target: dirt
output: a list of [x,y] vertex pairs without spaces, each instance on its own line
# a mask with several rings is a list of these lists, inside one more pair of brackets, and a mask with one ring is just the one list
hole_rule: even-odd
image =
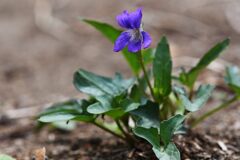
[[[2,122],[0,126],[1,133],[0,136],[0,144],[1,152],[3,152],[11,155],[19,160],[28,160],[32,158],[35,149],[45,147],[47,151],[47,155],[49,159],[70,160],[126,160],[155,160],[154,155],[151,150],[151,146],[144,142],[139,143],[135,149],[131,148],[117,139],[95,127],[85,124],[78,124],[77,128],[70,132],[70,131],[57,130],[50,127],[45,127],[42,129],[37,128],[36,121],[20,120],[21,121]],[[174,140],[181,153],[183,160],[191,159],[192,160],[236,160],[240,159],[240,131],[227,126],[224,131],[220,132],[215,129],[207,130],[203,130],[199,128],[186,134],[175,136]]]
[[[143,140],[139,141],[135,148],[131,148],[126,144],[105,132],[89,124],[79,123],[77,125],[74,129],[70,131],[58,129],[52,126],[43,126],[34,119],[29,118],[9,119],[7,117],[0,119],[0,128],[1,132],[0,137],[0,144],[1,152],[14,156],[18,160],[28,160],[32,158],[36,149],[46,148],[47,155],[49,159],[70,160],[142,160],[155,160],[155,158],[150,145]],[[240,160],[240,122],[236,119],[240,113],[239,103],[236,103],[225,110],[218,113],[209,119],[193,130],[189,130],[187,134],[177,135],[172,139],[174,141],[180,151],[183,160]],[[208,104],[206,110],[208,110],[215,106],[217,101],[222,98],[223,95],[219,96],[218,94],[227,89],[224,87],[217,87],[216,92]],[[196,114],[200,114],[204,111],[201,111]],[[226,93],[230,95],[231,91]],[[18,112],[19,110],[14,111]]]
[[[186,65],[195,62],[190,57],[198,57],[208,50],[215,43],[227,37],[232,38],[232,44],[225,54],[220,58],[224,59],[210,68],[217,72],[213,78],[204,78],[200,80],[222,85],[222,75],[225,64],[230,63],[238,64],[240,57],[238,53],[240,49],[239,42],[239,8],[240,2],[236,0],[214,0],[210,2],[206,0],[201,1],[183,0],[179,4],[178,0],[161,0],[157,2],[153,0],[128,1],[90,0],[73,1],[67,0],[21,0],[21,2],[1,0],[0,7],[0,115],[7,113],[11,116],[0,118],[0,152],[12,155],[20,160],[30,160],[35,149],[46,147],[47,154],[50,159],[69,160],[73,159],[92,160],[154,159],[150,146],[144,143],[140,143],[138,148],[134,150],[109,135],[94,127],[84,124],[78,124],[77,129],[70,132],[55,130],[51,127],[47,127],[40,130],[34,118],[43,108],[51,103],[70,98],[84,96],[76,92],[72,84],[72,74],[78,68],[84,68],[103,75],[113,75],[116,71],[122,73],[127,77],[132,75],[121,55],[112,52],[112,45],[96,31],[79,21],[76,17],[88,17],[108,22],[116,26],[115,16],[123,10],[128,9],[132,10],[139,6],[144,6],[144,29],[150,32],[154,41],[152,47],[156,46],[157,42],[162,35],[167,35],[171,44],[171,51],[177,68],[179,64]],[[200,126],[188,134],[175,137],[175,141],[182,154],[182,159],[211,159],[215,160],[227,159],[232,160],[239,159],[240,138],[239,103],[217,114],[206,121]],[[203,109],[208,110],[214,103]],[[221,81],[215,77],[220,74]],[[177,58],[186,60],[182,61]]]

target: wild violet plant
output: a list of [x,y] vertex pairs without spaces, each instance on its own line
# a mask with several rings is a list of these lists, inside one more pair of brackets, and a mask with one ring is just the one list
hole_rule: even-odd
[[196,118],[193,122],[187,125],[183,122],[194,112],[202,108],[209,98],[214,88],[214,85],[204,84],[200,85],[195,91],[195,83],[200,73],[213,61],[218,57],[229,44],[229,38],[217,44],[202,57],[196,66],[187,71],[183,69],[179,76],[172,74],[172,63],[169,45],[166,37],[162,38],[155,49],[149,48],[152,40],[149,34],[143,30],[142,19],[142,8],[130,13],[125,11],[116,17],[119,26],[125,30],[123,31],[119,30],[108,24],[92,20],[83,19],[83,21],[92,26],[114,43],[114,52],[121,51],[133,73],[133,78],[125,79],[118,72],[113,78],[101,76],[81,69],[75,72],[73,83],[77,90],[88,95],[89,99],[75,99],[53,105],[42,113],[39,117],[39,121],[49,123],[63,121],[67,122],[72,121],[78,121],[90,123],[106,131],[129,144],[129,146],[134,147],[139,143],[140,138],[144,139],[152,145],[153,151],[158,159],[165,160],[180,160],[180,154],[172,139],[173,135],[186,132],[187,126],[194,127],[211,115],[222,109],[227,107],[239,99],[240,91],[240,74],[237,67],[228,67],[226,73],[225,81],[235,95],[231,98],[217,107]]

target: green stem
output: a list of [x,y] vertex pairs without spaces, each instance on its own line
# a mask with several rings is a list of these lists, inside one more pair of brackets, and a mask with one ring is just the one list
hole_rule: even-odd
[[162,104],[162,112],[161,110],[162,114],[160,115],[161,121],[166,120],[167,120],[168,116],[168,107],[166,106],[166,102]]
[[94,125],[103,130],[109,133],[118,138],[122,139],[124,141],[128,142],[127,139],[122,136],[107,128],[101,124],[95,121],[91,123],[95,124]]
[[127,141],[130,146],[134,146],[134,142],[135,142],[134,138],[129,134],[126,132],[125,131],[122,126],[120,121],[118,120],[116,120],[116,123],[118,127],[124,135],[127,140]]
[[128,124],[129,119],[129,115],[125,115],[125,116],[121,118],[122,123],[125,128],[126,128],[127,132],[129,132],[130,134],[131,130],[131,129],[129,125]]
[[192,100],[194,93],[194,85],[190,87],[189,92],[189,100]]
[[144,74],[144,77],[147,82],[149,88],[152,96],[154,100],[156,100],[155,97],[154,93],[153,88],[151,85],[150,80],[149,80],[147,72],[143,61],[142,53],[140,50],[137,54],[138,59]]
[[238,100],[238,96],[234,96],[234,97],[227,101],[215,108],[207,112],[203,115],[198,118],[191,124],[191,128],[194,128],[195,127],[200,123],[206,119],[210,116],[219,111],[227,107],[231,104]]
[[173,104],[171,99],[168,97],[167,99],[167,103],[168,103],[170,107],[169,108],[171,116],[174,116],[175,112],[176,109],[174,104]]

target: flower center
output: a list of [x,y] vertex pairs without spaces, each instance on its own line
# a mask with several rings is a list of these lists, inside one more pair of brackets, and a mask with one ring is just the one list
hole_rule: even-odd
[[135,42],[140,40],[143,41],[143,38],[141,32],[142,29],[140,28],[138,29],[134,29],[128,30],[128,31],[131,36],[130,42],[131,41],[135,41]]

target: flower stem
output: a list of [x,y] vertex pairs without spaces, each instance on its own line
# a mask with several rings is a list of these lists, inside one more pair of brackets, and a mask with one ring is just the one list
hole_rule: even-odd
[[156,99],[154,94],[153,87],[151,85],[147,72],[144,64],[141,49],[137,54],[138,59],[144,74],[144,77],[147,83],[150,90],[152,96],[155,101]]
[[195,127],[200,123],[206,119],[210,116],[219,111],[227,107],[231,104],[238,100],[238,96],[234,96],[234,97],[227,101],[215,108],[207,112],[198,118],[191,124],[191,128],[194,128]]
[[98,122],[95,121],[91,123],[95,124],[94,125],[103,130],[109,133],[118,138],[122,139],[124,141],[128,142],[127,139],[122,136],[107,128]]

